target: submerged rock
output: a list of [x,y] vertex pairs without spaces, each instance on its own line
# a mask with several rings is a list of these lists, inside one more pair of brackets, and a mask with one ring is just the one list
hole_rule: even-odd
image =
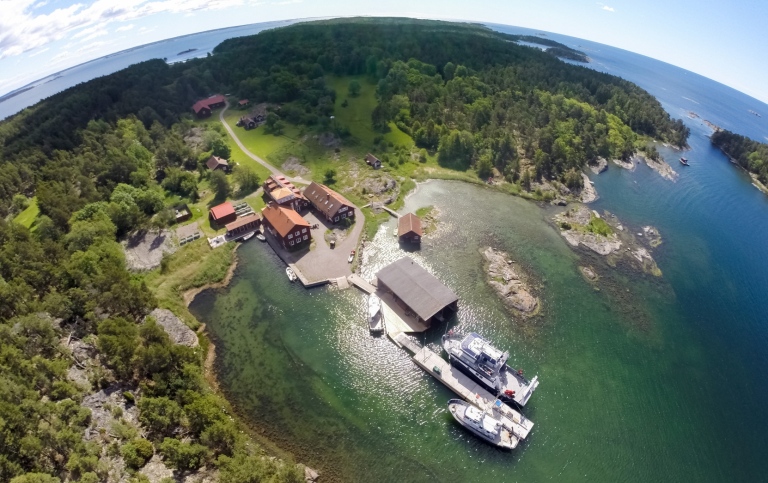
[[537,310],[539,306],[539,302],[538,298],[531,294],[528,286],[518,273],[514,269],[506,253],[500,251],[496,251],[492,248],[488,246],[483,253],[484,257],[488,261],[487,274],[488,279],[491,286],[502,298],[506,305],[513,308],[524,315],[533,315]]

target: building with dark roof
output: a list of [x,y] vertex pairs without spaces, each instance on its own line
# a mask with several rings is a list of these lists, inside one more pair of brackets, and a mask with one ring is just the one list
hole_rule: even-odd
[[289,207],[296,211],[300,211],[309,206],[309,202],[297,187],[296,187],[282,175],[270,175],[265,181],[263,185],[264,191],[267,196],[278,205]]
[[209,117],[213,109],[224,106],[226,102],[226,98],[222,95],[218,94],[208,98],[197,101],[192,107],[193,112],[200,118]]
[[229,171],[229,166],[228,161],[224,159],[217,156],[212,155],[205,164],[211,171],[216,171],[214,170],[220,169],[224,171]]
[[303,191],[304,196],[329,222],[336,223],[345,219],[354,219],[355,213],[355,209],[354,205],[341,195],[324,185],[313,182]]
[[210,209],[209,214],[209,218],[212,224],[221,226],[233,222],[238,218],[232,204],[228,202],[225,202]]
[[419,321],[429,325],[433,318],[441,319],[446,318],[458,309],[458,298],[454,292],[409,257],[404,257],[380,270],[376,275],[379,289],[392,293],[398,303],[402,303],[418,317]]
[[238,238],[258,229],[261,224],[261,219],[259,215],[255,213],[252,213],[238,218],[234,221],[226,224],[226,236]]
[[309,223],[296,212],[292,209],[281,206],[273,202],[269,202],[267,206],[262,209],[262,222],[266,232],[274,236],[283,247],[288,250],[295,250],[308,248],[311,242],[311,232]]
[[398,238],[400,242],[419,244],[423,236],[423,232],[421,220],[412,212],[398,218]]
[[365,158],[366,163],[375,169],[377,169],[381,168],[382,164],[380,160],[376,157],[370,153],[368,153]]

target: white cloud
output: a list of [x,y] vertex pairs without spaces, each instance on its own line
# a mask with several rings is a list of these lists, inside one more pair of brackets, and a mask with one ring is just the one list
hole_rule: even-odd
[[128,25],[122,26],[117,28],[116,31],[117,32],[121,32],[128,31],[134,28],[134,24],[130,24]]
[[602,8],[604,10],[610,12],[615,12],[615,10],[614,8],[607,5],[603,5]]
[[[106,25],[115,22],[125,22],[160,13],[184,13],[205,10],[220,10],[244,4],[244,0],[96,0],[89,4],[76,3],[65,8],[60,8],[46,14],[36,14],[35,9],[40,3],[35,4],[35,0],[1,0],[0,5],[0,59],[15,56],[55,41],[64,39],[71,35],[84,41],[107,35]],[[120,29],[128,30],[128,25]]]
[[47,47],[40,50],[29,55],[30,58],[37,56],[45,52],[50,50],[51,49]]

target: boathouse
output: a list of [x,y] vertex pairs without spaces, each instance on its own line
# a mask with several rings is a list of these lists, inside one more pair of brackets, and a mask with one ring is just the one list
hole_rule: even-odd
[[270,175],[265,181],[263,185],[264,191],[272,201],[281,206],[288,207],[296,211],[299,211],[309,206],[309,202],[297,187],[296,187],[282,175]]
[[423,235],[422,224],[420,219],[414,213],[409,213],[399,218],[398,223],[398,237],[399,241],[404,243],[419,244]]
[[236,221],[226,224],[226,236],[233,238],[238,238],[258,229],[261,224],[261,218],[255,213],[252,212],[245,216],[239,217]]
[[213,109],[224,106],[226,102],[226,98],[222,95],[218,94],[202,100],[197,101],[192,107],[193,112],[200,118],[209,117],[211,114]]
[[304,190],[304,197],[330,222],[335,224],[342,220],[347,219],[353,220],[355,215],[355,209],[354,205],[341,195],[324,185],[313,182]]
[[231,203],[225,202],[210,209],[209,214],[209,218],[212,224],[220,226],[233,222],[238,218],[234,208]]
[[417,316],[420,322],[429,325],[433,319],[445,319],[458,309],[458,298],[455,293],[417,263],[411,257],[404,257],[382,269],[376,274],[378,282],[378,288],[393,295],[397,303],[402,305]]
[[309,223],[295,211],[292,209],[281,206],[273,202],[269,202],[267,206],[262,209],[262,221],[266,232],[272,235],[287,250],[295,250],[308,248],[311,242],[311,232]]
[[206,166],[212,171],[219,169],[224,170],[222,171],[229,172],[229,165],[227,160],[214,155],[213,155],[206,161]]

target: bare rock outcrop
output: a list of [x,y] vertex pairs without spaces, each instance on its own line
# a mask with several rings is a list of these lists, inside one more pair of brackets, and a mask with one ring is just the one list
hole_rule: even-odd
[[671,181],[676,181],[679,175],[672,168],[667,162],[662,159],[656,160],[652,159],[652,158],[640,155],[638,155],[633,159],[639,162],[645,162],[650,168],[659,173],[662,177]]
[[530,289],[525,281],[514,269],[506,253],[488,247],[484,250],[483,254],[488,263],[487,272],[489,283],[502,298],[505,304],[524,315],[532,315],[536,313],[539,307],[539,302],[538,298],[531,294]]
[[581,194],[581,201],[584,203],[590,203],[594,201],[598,198],[597,192],[586,174],[582,173],[581,174],[583,181],[583,186]]
[[603,158],[598,158],[595,162],[588,165],[590,170],[597,175],[607,170],[608,166],[607,160]]
[[157,308],[148,315],[155,319],[159,325],[163,327],[173,343],[190,347],[196,347],[199,343],[198,339],[196,334],[174,314],[170,310]]

